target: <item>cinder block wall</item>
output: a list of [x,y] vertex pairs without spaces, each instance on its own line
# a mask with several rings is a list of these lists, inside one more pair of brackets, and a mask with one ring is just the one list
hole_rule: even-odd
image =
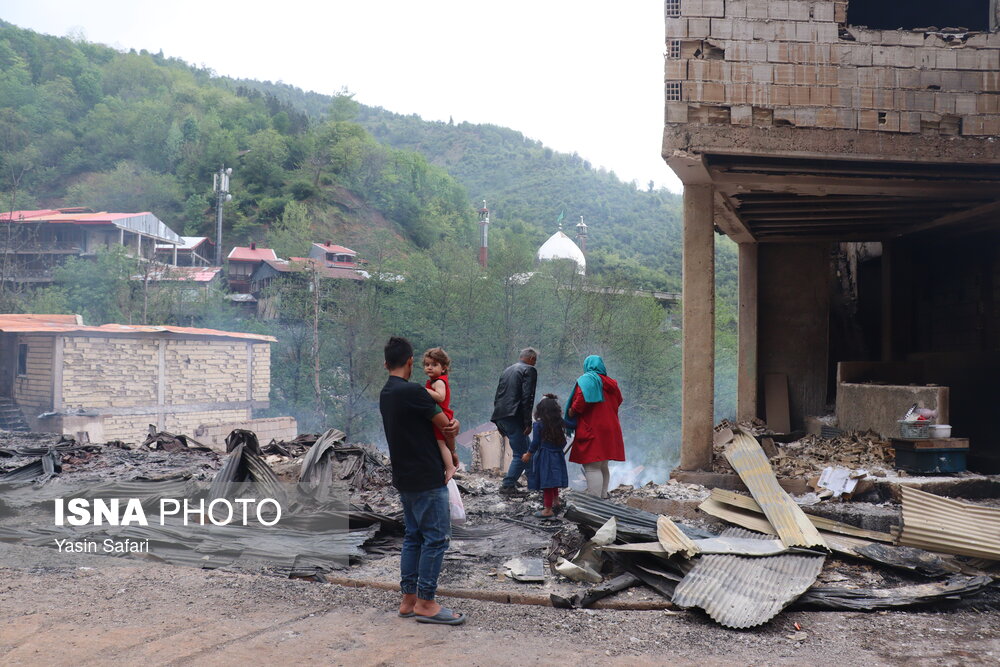
[[186,431],[202,444],[209,446],[221,452],[225,452],[225,439],[235,428],[252,430],[257,435],[259,443],[263,446],[273,439],[280,441],[288,441],[293,439],[298,435],[297,422],[294,417],[286,416],[282,417],[245,420],[236,420],[230,423],[214,424],[204,424],[191,431]]
[[156,339],[146,338],[84,337],[68,336],[63,339],[63,367],[62,400],[65,409],[76,409],[123,408],[157,404],[158,344]]
[[166,383],[166,399],[169,404],[184,404],[247,400],[250,366],[246,343],[242,341],[202,340],[191,339],[187,340],[168,340],[165,355]]
[[666,0],[666,123],[730,124],[740,126],[786,126],[905,133],[981,136],[1000,134],[1000,33],[981,33],[947,42],[940,34],[906,30],[872,30],[846,25],[848,3],[826,0],[682,0]]
[[[270,385],[270,344],[235,340],[108,337],[90,336],[65,336],[62,341],[62,375],[60,385],[62,410],[82,409],[103,416],[103,439],[136,442],[143,438],[150,424],[174,433],[192,434],[199,426],[209,424],[244,424],[251,420],[253,403],[267,405]],[[43,404],[36,412],[52,409],[53,401],[53,338],[36,338],[37,350],[33,358],[29,351],[29,361],[37,367],[37,381],[23,395]],[[161,346],[163,369],[162,385],[160,367]]]

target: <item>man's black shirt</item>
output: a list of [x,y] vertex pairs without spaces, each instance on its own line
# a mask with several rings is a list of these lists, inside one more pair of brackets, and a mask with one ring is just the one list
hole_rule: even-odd
[[391,461],[393,485],[400,491],[423,491],[444,486],[444,467],[431,422],[440,409],[423,387],[395,376],[390,376],[380,394],[380,408]]

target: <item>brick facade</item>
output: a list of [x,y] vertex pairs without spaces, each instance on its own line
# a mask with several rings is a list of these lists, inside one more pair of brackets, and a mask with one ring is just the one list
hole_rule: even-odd
[[760,126],[785,126],[906,133],[977,136],[1000,135],[1000,33],[965,33],[964,37],[920,30],[872,30],[846,24],[848,3],[825,0],[683,0],[666,3],[666,122]]

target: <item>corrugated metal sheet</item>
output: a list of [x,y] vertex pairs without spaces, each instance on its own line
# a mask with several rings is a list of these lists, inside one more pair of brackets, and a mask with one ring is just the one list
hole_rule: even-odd
[[667,517],[662,515],[657,518],[657,534],[659,543],[663,548],[667,555],[672,555],[679,552],[683,553],[686,557],[691,558],[698,554],[699,550],[691,540]]
[[229,338],[275,342],[276,338],[265,335],[187,327],[108,324],[100,326],[88,326],[80,324],[77,315],[40,315],[0,314],[0,332],[13,333],[88,333],[96,335],[105,334],[139,334],[162,333],[192,336],[209,336],[219,338]]
[[0,219],[12,219],[17,222],[34,223],[55,223],[85,225],[110,225],[135,233],[140,233],[173,244],[182,242],[181,237],[150,212],[126,213],[93,212],[79,209],[62,209],[56,210],[18,211],[0,217]]
[[[860,528],[824,517],[813,515],[805,515],[819,531],[828,531],[865,539],[890,543],[894,543],[895,539],[890,534]],[[725,504],[759,513],[763,512],[759,505],[753,498],[723,489],[715,488],[711,492],[710,498]]]
[[899,539],[899,544],[935,551],[1000,561],[1000,509],[977,505],[935,495],[901,485],[902,499],[902,526]]
[[778,484],[767,458],[756,439],[741,432],[737,432],[725,451],[726,458],[737,472],[786,546],[817,547],[826,548],[825,543],[817,530],[798,506]]
[[[657,515],[639,509],[610,502],[585,493],[569,491],[564,496],[567,508],[564,516],[568,520],[598,528],[603,525],[613,516],[617,521],[617,535],[620,540],[627,542],[652,542],[658,539],[656,527]],[[699,529],[683,525],[677,526],[689,537],[694,539],[715,537],[712,533]]]
[[[689,573],[677,584],[672,602],[683,608],[697,607],[703,609],[711,618],[725,627],[738,628],[751,628],[767,622],[799,597],[814,583],[822,568],[825,558],[821,556],[793,555],[784,555],[756,558],[722,555],[706,555],[701,557]],[[723,532],[724,536],[747,538],[760,537],[759,534],[734,528]]]

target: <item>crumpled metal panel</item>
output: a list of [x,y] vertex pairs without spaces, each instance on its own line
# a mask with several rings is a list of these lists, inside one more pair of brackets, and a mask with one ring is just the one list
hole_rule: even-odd
[[[754,558],[724,555],[704,555],[677,585],[672,599],[673,603],[683,608],[698,607],[704,610],[711,618],[725,627],[738,628],[750,628],[766,623],[805,592],[816,581],[826,557],[787,554],[776,556]],[[722,534],[727,537],[762,538],[759,534],[732,527]]]
[[801,509],[779,485],[767,458],[756,439],[741,432],[737,432],[732,442],[726,447],[725,454],[727,459],[746,485],[768,520],[774,527],[785,546],[815,547],[826,548],[826,544],[816,528]]
[[901,488],[902,496],[902,526],[899,537],[899,544],[934,551],[1000,561],[1000,509],[977,505],[939,496],[905,486]]

